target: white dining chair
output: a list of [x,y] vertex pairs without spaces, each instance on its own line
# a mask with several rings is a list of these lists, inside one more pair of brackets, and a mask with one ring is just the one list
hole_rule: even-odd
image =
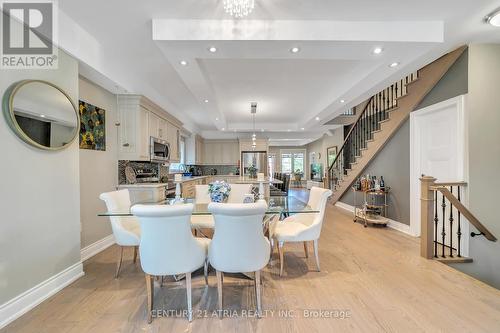
[[261,275],[260,271],[267,265],[270,255],[270,245],[263,232],[263,219],[268,205],[262,201],[256,203],[240,204],[211,203],[208,207],[209,211],[213,214],[215,222],[215,230],[213,238],[210,244],[208,257],[211,265],[216,271],[218,291],[218,308],[222,311],[222,272],[231,273],[255,272],[255,285],[257,309],[257,314],[260,316],[262,312],[261,307]]
[[318,242],[320,237],[322,225],[324,218],[327,201],[332,194],[332,190],[316,187],[312,187],[310,193],[308,204],[313,210],[318,210],[319,213],[296,214],[291,216],[276,224],[273,233],[273,238],[277,241],[280,260],[280,276],[283,276],[284,262],[284,246],[285,242],[303,242],[306,259],[308,256],[308,251],[307,242],[312,241],[313,245],[315,258],[318,272],[320,270],[320,266],[318,248]]
[[247,194],[251,194],[252,192],[252,184],[230,184],[231,189],[228,198],[227,203],[243,203]]
[[141,258],[141,265],[145,275],[148,298],[147,304],[148,314],[148,323],[152,322],[152,315],[154,292],[154,284],[153,277],[157,276],[176,275],[185,274],[188,311],[188,320],[192,322],[191,281],[191,273],[204,265],[205,279],[207,285],[207,271],[208,267],[207,256],[207,251],[210,240],[206,238],[196,238],[191,234],[190,219],[193,209],[193,204],[182,204],[178,205],[133,205],[132,212],[140,221],[142,233],[139,249]]
[[[137,249],[139,245],[141,235],[140,224],[136,217],[130,216],[109,216],[115,241],[120,248],[118,261],[115,276],[118,279],[122,263],[124,248],[133,247],[134,251],[133,261],[135,264],[137,257]],[[113,213],[121,213],[130,211],[131,203],[128,189],[125,189],[116,191],[103,193],[98,197],[105,202],[108,212]]]

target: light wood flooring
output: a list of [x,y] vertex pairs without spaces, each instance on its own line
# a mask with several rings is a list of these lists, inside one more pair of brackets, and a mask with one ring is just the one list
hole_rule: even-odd
[[[439,332],[500,332],[500,291],[480,282],[441,263],[420,258],[418,240],[391,229],[381,228],[364,228],[359,224],[354,224],[349,213],[329,205],[319,245],[322,272],[316,272],[313,255],[305,259],[302,244],[285,244],[285,277],[278,277],[278,262],[268,266],[264,273],[263,301],[264,317],[260,319],[252,317],[253,312],[245,314],[242,310],[255,310],[254,281],[231,277],[224,277],[224,306],[228,311],[222,321],[212,314],[217,305],[216,278],[212,270],[207,288],[201,274],[193,278],[193,305],[196,317],[191,324],[180,312],[186,308],[185,283],[168,280],[163,287],[155,285],[155,309],[177,310],[179,316],[155,318],[150,326],[146,322],[146,296],[144,275],[139,266],[132,263],[132,250],[128,253],[119,279],[114,279],[115,263],[118,248],[113,246],[84,263],[86,275],[5,328],[0,332],[239,332]],[[321,318],[308,318],[308,313],[318,315],[318,310],[324,310]]]

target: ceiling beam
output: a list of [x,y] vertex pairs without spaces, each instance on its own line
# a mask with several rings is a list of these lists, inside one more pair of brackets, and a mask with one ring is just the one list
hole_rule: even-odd
[[441,43],[444,39],[444,21],[341,21],[301,20],[186,20],[164,19],[152,19],[152,30],[153,40],[183,40],[187,41],[234,40],[290,40],[313,41],[366,41],[409,42],[432,42]]

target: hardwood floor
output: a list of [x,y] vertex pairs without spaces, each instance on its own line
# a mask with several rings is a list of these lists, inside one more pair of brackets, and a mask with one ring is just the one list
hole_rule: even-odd
[[[263,272],[263,319],[244,317],[243,310],[251,310],[250,315],[254,316],[255,300],[253,281],[224,276],[224,304],[227,316],[221,320],[211,314],[217,307],[216,275],[211,271],[207,288],[202,274],[193,277],[193,298],[194,320],[189,324],[182,311],[187,308],[184,281],[176,282],[170,279],[161,287],[155,282],[154,309],[177,312],[170,317],[154,318],[151,325],[147,324],[146,307],[146,286],[140,263],[132,264],[133,251],[126,251],[119,280],[113,277],[118,249],[115,245],[84,263],[86,275],[5,328],[2,332],[256,332],[387,332],[444,331],[465,332],[500,332],[500,291],[459,272],[441,263],[419,257],[419,241],[389,228],[364,228],[359,224],[354,224],[349,213],[329,205],[319,245],[322,272],[317,272],[313,256],[305,257],[303,244],[285,244],[286,258],[284,277],[279,277],[279,265],[276,261]],[[331,318],[310,318],[320,310],[324,310],[323,315]]]

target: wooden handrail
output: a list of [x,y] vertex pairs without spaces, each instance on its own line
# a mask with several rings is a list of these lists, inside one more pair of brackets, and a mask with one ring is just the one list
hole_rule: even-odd
[[460,181],[456,182],[435,182],[434,185],[437,186],[466,186],[467,184],[468,183],[463,181]]
[[360,120],[362,118],[374,97],[375,96],[371,96],[365,103],[366,103],[363,108],[363,111],[357,116],[356,120],[351,127],[348,133],[345,137],[343,144],[337,154],[331,166],[329,166],[328,171],[328,176],[330,175],[331,171],[333,168],[345,147],[346,146],[351,134]]
[[497,240],[495,236],[472,214],[467,207],[464,206],[447,188],[438,186],[437,185],[436,189],[441,192],[458,211],[477,229],[490,241],[495,241]]
[[[466,186],[467,182],[436,182],[436,178],[424,175],[420,178],[421,186],[421,194],[420,198],[421,204],[421,256],[429,259],[438,258],[437,250],[438,234],[437,226],[438,220],[438,204],[436,194],[439,191],[443,196],[443,201],[442,205],[443,211],[443,224],[444,220],[445,199],[459,212],[458,221],[458,255],[458,259],[461,259],[460,253],[460,214],[464,217],[490,241],[497,241],[496,237],[473,215],[471,211],[460,202],[460,192],[458,192],[458,198],[451,192],[449,188],[455,186],[460,187]],[[443,254],[439,257],[444,257],[444,235],[442,241]],[[450,211],[450,223],[453,223],[453,216]]]

